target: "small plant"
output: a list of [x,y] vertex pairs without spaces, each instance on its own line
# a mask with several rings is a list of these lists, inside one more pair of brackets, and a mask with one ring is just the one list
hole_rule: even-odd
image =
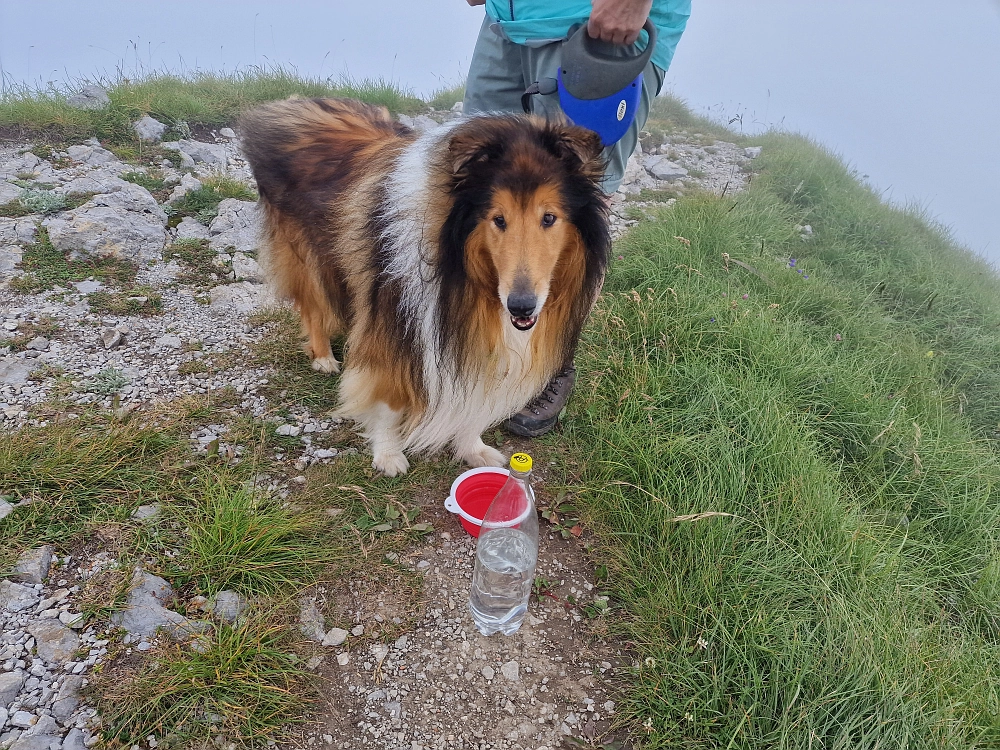
[[210,248],[207,240],[185,238],[177,241],[166,247],[163,252],[164,261],[176,260],[184,266],[184,270],[176,277],[176,282],[193,286],[208,287],[214,286],[220,282],[220,274],[224,273],[224,269],[216,263],[219,257],[218,253]]
[[134,183],[148,190],[154,194],[166,188],[166,184],[162,178],[155,173],[149,173],[142,171],[130,171],[122,174],[121,179]]
[[170,218],[168,222],[169,226],[177,226],[185,216],[191,217],[207,225],[217,216],[219,203],[228,198],[250,201],[257,200],[257,195],[246,184],[231,177],[219,175],[207,178],[203,182],[202,187],[187,193],[175,202],[164,208]]
[[112,315],[137,315],[146,316],[162,314],[163,309],[162,296],[150,286],[136,286],[123,291],[99,291],[88,294],[87,299],[92,311]]
[[88,391],[102,395],[111,395],[117,393],[121,388],[130,383],[130,380],[119,370],[112,366],[103,369],[85,384]]

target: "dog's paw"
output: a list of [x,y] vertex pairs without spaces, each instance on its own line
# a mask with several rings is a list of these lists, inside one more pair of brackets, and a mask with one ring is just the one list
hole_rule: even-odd
[[406,473],[409,467],[409,463],[404,454],[400,451],[385,451],[374,454],[372,467],[381,472],[386,476],[391,477]]
[[336,374],[340,372],[340,363],[334,356],[327,356],[326,357],[318,358],[312,360],[312,369],[322,373],[331,374]]
[[489,466],[498,467],[504,467],[507,463],[507,459],[502,453],[479,440],[478,444],[474,445],[467,451],[460,453],[456,457],[474,468]]

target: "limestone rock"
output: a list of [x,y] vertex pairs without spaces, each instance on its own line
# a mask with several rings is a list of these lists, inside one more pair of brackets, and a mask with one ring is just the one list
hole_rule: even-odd
[[166,240],[166,216],[150,193],[142,187],[129,183],[127,188],[113,193],[98,195],[76,210],[44,221],[43,225],[48,229],[50,240],[56,249],[70,253],[71,257],[112,255],[146,262],[159,260]]
[[747,158],[754,159],[760,155],[762,151],[762,147],[756,146],[758,147],[747,147],[744,149],[744,153]]
[[2,520],[7,516],[14,511],[14,506],[5,500],[0,497],[0,520]]
[[31,622],[26,629],[36,640],[36,649],[38,654],[45,662],[62,664],[69,660],[80,647],[80,636],[57,620],[46,619]]
[[227,163],[226,147],[220,144],[212,144],[191,140],[184,139],[174,142],[166,142],[162,144],[163,148],[179,151],[183,155],[187,155],[195,165],[201,163],[211,166],[225,167]]
[[30,244],[34,242],[36,237],[37,227],[36,222],[28,217],[16,219],[0,218],[0,245],[26,244]]
[[26,679],[26,675],[23,671],[0,672],[0,708],[4,708],[9,707],[18,696],[23,685]]
[[207,227],[191,217],[184,217],[176,228],[178,240],[183,239],[210,239],[211,235]]
[[218,214],[208,227],[211,235],[210,247],[215,250],[221,252],[231,248],[244,252],[256,252],[259,243],[260,219],[257,203],[230,198],[222,201],[218,208]]
[[11,356],[6,357],[0,357],[0,384],[5,385],[21,385],[27,382],[28,377],[34,368],[33,364],[25,360]]
[[133,127],[140,140],[148,142],[156,142],[160,140],[167,129],[167,125],[146,114],[145,116],[135,123]]
[[184,174],[181,178],[180,182],[172,191],[169,197],[169,202],[177,201],[189,192],[202,188],[202,182],[190,174]]
[[265,285],[246,281],[238,283],[217,286],[209,289],[210,307],[217,310],[235,310],[241,313],[250,312],[261,307],[274,302],[274,298]]
[[663,155],[645,157],[643,165],[645,169],[653,178],[663,181],[671,181],[679,179],[688,175],[688,171],[679,165],[668,159]]
[[2,580],[0,584],[0,607],[9,612],[20,612],[37,604],[40,598],[33,588],[8,580]]
[[161,629],[176,640],[199,631],[202,628],[182,615],[166,608],[163,604],[173,599],[173,590],[165,580],[137,568],[133,577],[133,587],[129,594],[125,609],[114,613],[110,619],[113,624],[123,628],[131,634],[148,637],[154,636]]
[[53,549],[52,545],[43,545],[26,551],[22,554],[15,565],[13,578],[19,582],[34,584],[43,583],[47,576],[52,561]]
[[81,145],[74,145],[67,148],[67,153],[72,160],[94,166],[99,166],[111,163],[117,161],[117,157],[110,151],[100,146],[99,142],[94,141],[93,143]]
[[236,139],[237,135],[234,130],[228,127],[224,127],[219,130],[219,135],[223,137],[231,139]]
[[308,599],[303,599],[300,603],[300,632],[311,640],[322,643],[326,635],[323,616],[317,608],[314,600]]
[[348,631],[343,629],[334,627],[326,633],[322,641],[322,646],[333,647],[339,646],[345,642],[348,636]]
[[100,339],[105,348],[109,350],[116,348],[122,343],[123,337],[119,330],[112,328],[103,328],[100,333]]
[[262,271],[260,266],[256,260],[240,252],[237,252],[233,254],[232,267],[236,280],[247,280],[258,281],[262,280]]
[[52,712],[55,719],[61,723],[65,723],[80,705],[79,693],[83,686],[83,677],[79,675],[69,675],[64,677],[60,688],[52,707]]
[[210,611],[219,619],[227,623],[234,623],[241,615],[245,610],[248,604],[245,598],[234,591],[226,590],[218,593],[213,601],[209,602],[206,608]]
[[62,743],[61,750],[87,750],[86,739],[83,730],[73,727],[66,736]]
[[107,91],[99,85],[93,84],[89,84],[84,86],[79,93],[73,95],[67,98],[67,104],[77,109],[92,110],[102,109],[108,105],[110,101]]
[[95,171],[86,176],[75,178],[61,187],[60,192],[68,195],[86,193],[105,194],[127,189],[130,183],[115,175]]
[[8,203],[16,199],[20,196],[22,189],[17,186],[5,181],[0,181],[0,205]]

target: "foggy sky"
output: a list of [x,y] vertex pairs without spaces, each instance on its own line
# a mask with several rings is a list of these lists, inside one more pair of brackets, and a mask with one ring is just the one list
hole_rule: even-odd
[[[740,115],[745,133],[776,125],[809,135],[839,154],[896,202],[915,202],[952,229],[960,241],[1000,263],[1000,136],[1000,10],[992,0],[908,0],[694,0],[692,18],[665,85],[697,110],[727,119]],[[326,0],[322,2],[145,2],[114,0],[85,4],[69,0],[0,0],[0,65],[7,80],[39,83],[147,70],[231,70],[256,64],[290,64],[305,76],[387,77],[423,95],[465,77],[483,9],[468,7],[465,0]]]

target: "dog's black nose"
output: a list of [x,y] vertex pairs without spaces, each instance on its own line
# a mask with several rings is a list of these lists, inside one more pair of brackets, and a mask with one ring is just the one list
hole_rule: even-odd
[[512,316],[518,318],[526,318],[531,317],[534,313],[537,302],[537,298],[533,293],[529,292],[514,291],[510,293],[507,299],[507,309]]

